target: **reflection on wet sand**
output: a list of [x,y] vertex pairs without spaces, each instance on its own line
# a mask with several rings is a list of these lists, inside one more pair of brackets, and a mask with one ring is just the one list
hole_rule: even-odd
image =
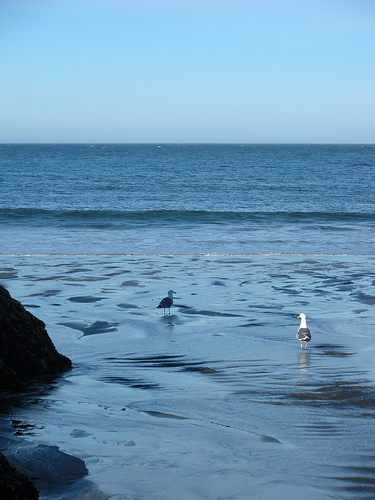
[[[375,413],[375,390],[372,353],[375,347],[372,326],[375,320],[369,271],[372,266],[360,258],[276,256],[232,257],[168,257],[122,258],[100,256],[87,258],[59,258],[11,259],[0,267],[16,297],[37,307],[56,345],[73,360],[74,370],[56,382],[56,389],[25,406],[17,406],[10,417],[13,423],[10,431],[39,445],[56,446],[83,461],[96,485],[87,486],[87,499],[99,490],[104,499],[114,495],[158,500],[234,498],[238,500],[276,498],[283,487],[285,498],[330,499],[375,498],[375,461],[371,435]],[[295,340],[295,318],[302,308],[308,313],[314,335],[306,351]],[[155,307],[163,290],[178,285],[179,298],[170,316],[161,316]],[[41,484],[42,500],[57,500],[48,489]]]
[[302,374],[306,374],[308,371],[308,363],[310,354],[311,353],[306,350],[301,350],[298,355],[298,364],[299,370]]

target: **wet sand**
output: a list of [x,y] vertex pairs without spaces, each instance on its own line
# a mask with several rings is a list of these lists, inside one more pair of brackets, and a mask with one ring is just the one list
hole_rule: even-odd
[[[1,419],[3,452],[22,468],[28,466],[44,499],[183,499],[280,499],[373,498],[375,494],[375,460],[373,430],[375,411],[374,258],[357,256],[151,257],[62,256],[8,257],[0,258],[0,279],[13,295],[43,321],[58,350],[72,359],[75,368],[40,392],[37,388],[18,401]],[[301,351],[296,335],[301,311],[305,313],[313,337],[306,350]],[[170,316],[155,307],[170,288],[177,292]]]

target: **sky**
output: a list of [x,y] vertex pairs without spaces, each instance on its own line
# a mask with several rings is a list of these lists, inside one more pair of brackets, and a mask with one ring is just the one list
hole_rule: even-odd
[[375,143],[375,0],[0,0],[0,143],[335,143]]

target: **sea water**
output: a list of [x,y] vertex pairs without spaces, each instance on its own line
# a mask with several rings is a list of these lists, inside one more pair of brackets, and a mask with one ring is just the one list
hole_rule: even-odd
[[[375,412],[375,322],[374,187],[374,146],[282,145],[161,145],[2,145],[1,155],[1,200],[0,281],[29,310],[43,321],[58,350],[72,359],[73,369],[59,378],[16,399],[1,419],[1,449],[12,462],[36,481],[43,500],[77,500],[132,499],[152,500],[283,499],[374,498],[375,474],[373,427]],[[313,337],[306,350],[301,350],[296,335],[301,311],[305,313]],[[177,291],[170,315],[155,307],[170,288]],[[89,475],[79,479],[85,466]]]
[[373,254],[375,249],[375,185],[374,181],[375,147],[370,145],[188,145],[180,144],[114,145],[2,145],[0,151],[0,254],[132,254],[136,255],[181,254],[267,254],[272,253],[301,254]]

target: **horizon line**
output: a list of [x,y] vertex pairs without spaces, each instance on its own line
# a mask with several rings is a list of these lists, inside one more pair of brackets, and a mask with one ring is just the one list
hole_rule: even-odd
[[15,142],[0,142],[0,145],[237,145],[241,146],[250,145],[357,145],[374,146],[375,142],[371,143],[365,142],[162,142],[164,141],[156,142],[97,142],[93,141],[85,142],[57,142],[53,141],[49,142]]

